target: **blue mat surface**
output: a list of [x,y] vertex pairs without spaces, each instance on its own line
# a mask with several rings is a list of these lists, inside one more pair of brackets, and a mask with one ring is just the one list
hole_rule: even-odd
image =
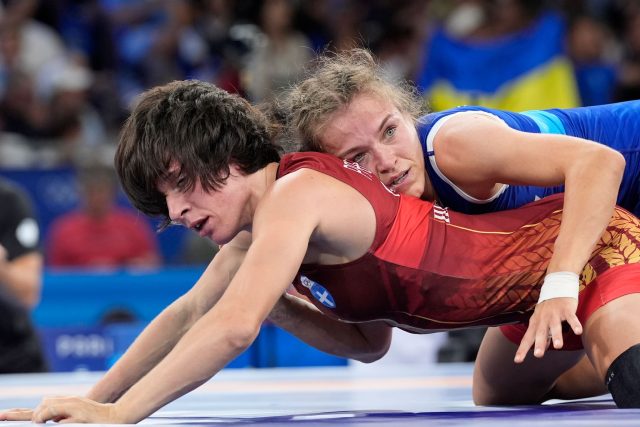
[[[621,410],[616,408],[609,396],[579,401],[554,401],[538,406],[506,407],[475,407],[471,400],[471,365],[426,365],[422,367],[376,369],[375,364],[364,369],[352,367],[269,369],[228,369],[193,392],[170,404],[141,423],[145,425],[193,426],[237,425],[242,426],[321,426],[336,425],[359,426],[443,426],[462,425],[485,426],[567,426],[640,425],[640,410]],[[19,407],[33,407],[45,395],[83,395],[99,377],[100,373],[72,373],[11,375],[0,376],[0,408]],[[7,422],[2,424],[7,426],[30,425],[23,422]]]

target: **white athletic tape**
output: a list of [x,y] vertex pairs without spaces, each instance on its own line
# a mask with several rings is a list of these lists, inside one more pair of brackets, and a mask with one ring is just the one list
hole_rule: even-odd
[[579,289],[579,275],[575,273],[563,271],[564,272],[558,272],[550,273],[545,276],[543,284],[541,288],[538,303],[554,298],[567,297],[578,299]]

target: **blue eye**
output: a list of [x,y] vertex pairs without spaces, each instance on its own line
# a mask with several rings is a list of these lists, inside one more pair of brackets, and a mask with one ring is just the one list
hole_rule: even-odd
[[387,137],[391,137],[395,134],[396,128],[395,126],[391,126],[393,127],[388,127],[385,131],[385,136]]

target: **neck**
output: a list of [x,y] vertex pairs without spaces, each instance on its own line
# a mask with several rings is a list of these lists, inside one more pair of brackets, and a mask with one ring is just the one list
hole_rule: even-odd
[[431,202],[435,201],[436,197],[436,195],[432,184],[425,170],[425,186],[424,191],[421,197],[421,199],[431,201]]
[[270,187],[276,180],[277,169],[279,165],[278,163],[270,163],[261,169],[252,174],[251,173],[250,182],[251,188],[249,204],[251,211],[251,215],[252,219],[258,205]]
[[260,194],[260,199],[270,186],[275,182],[279,163],[270,163],[263,168],[258,171],[259,176],[257,180],[256,187]]

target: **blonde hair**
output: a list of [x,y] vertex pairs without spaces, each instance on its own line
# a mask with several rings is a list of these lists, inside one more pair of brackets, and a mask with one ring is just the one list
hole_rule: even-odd
[[279,102],[277,108],[280,121],[284,123],[287,133],[287,140],[283,143],[288,151],[324,151],[319,142],[323,127],[335,112],[348,105],[356,96],[364,93],[376,95],[392,102],[403,113],[416,120],[426,109],[414,85],[404,81],[393,81],[376,61],[370,52],[364,49],[352,49],[332,55],[325,54],[318,58],[314,67],[308,77],[293,86]]

